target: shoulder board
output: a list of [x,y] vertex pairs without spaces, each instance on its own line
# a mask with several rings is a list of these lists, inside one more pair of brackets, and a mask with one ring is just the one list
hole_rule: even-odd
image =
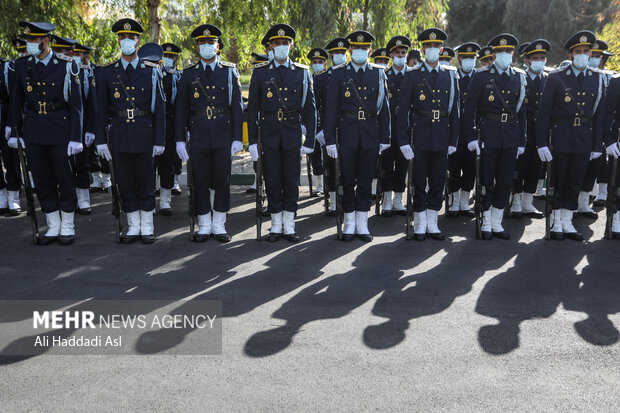
[[67,61],[73,61],[73,59],[72,58],[67,56],[61,55],[55,53],[54,56],[56,58],[60,60]]
[[259,63],[255,65],[254,65],[253,69],[254,69],[267,66],[272,62],[270,61],[266,61],[264,62]]
[[182,70],[186,70],[194,68],[198,65],[199,62],[193,62],[195,63],[189,63],[191,64],[187,66]]
[[315,76],[321,75],[329,71],[327,70],[329,69],[325,69],[320,71],[314,74],[317,75]]
[[332,66],[331,69],[334,70],[340,69],[345,67],[346,65],[347,64],[342,64],[340,65]]
[[309,66],[301,64],[297,62],[292,62],[294,66],[304,69],[308,69],[309,71]]
[[450,65],[445,65],[442,67],[446,70],[455,71],[458,69],[454,66]]
[[612,70],[604,69],[599,69],[599,72],[603,74],[613,76],[616,72]]
[[33,57],[29,55],[25,55],[26,56],[17,57],[19,58],[15,61],[23,60],[26,60],[31,58]]
[[236,67],[236,64],[224,61],[220,61],[220,63],[222,66],[229,67]]
[[103,67],[108,67],[115,64],[119,62],[117,59],[116,61],[112,61],[104,64],[100,66]]
[[525,75],[527,73],[524,70],[516,67],[513,67],[513,69],[516,73]]

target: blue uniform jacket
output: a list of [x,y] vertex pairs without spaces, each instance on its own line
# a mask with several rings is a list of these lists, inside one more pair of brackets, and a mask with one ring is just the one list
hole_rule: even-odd
[[[391,125],[386,77],[384,68],[367,62],[366,70],[358,77],[352,63],[335,67],[328,85],[325,107],[325,118],[323,122],[323,128],[327,145],[336,144],[336,132],[338,128],[338,139],[341,146],[351,149],[361,148],[366,149],[379,148],[379,144],[389,144]],[[364,120],[358,120],[357,113],[365,108],[369,116]],[[362,102],[358,100],[354,88],[356,88]]]
[[[26,143],[33,143],[43,145],[52,145],[67,144],[70,140],[76,142],[82,142],[82,100],[78,65],[70,58],[57,55],[50,51],[52,56],[47,65],[36,64],[36,59],[31,56],[25,56],[15,61],[15,81],[10,98],[9,115],[9,126],[14,127],[13,131],[23,131],[23,137]],[[57,107],[56,111],[51,109]]]
[[[473,77],[466,97],[464,110],[461,120],[467,143],[477,139],[477,130],[479,130],[485,147],[496,149],[520,147],[525,147],[527,139],[527,130],[526,111],[524,107],[526,76],[523,70],[512,67],[508,68],[509,79],[505,82],[500,75],[496,66],[492,64],[478,69],[477,74]],[[507,105],[507,109],[501,104],[500,94]],[[506,113],[504,122],[500,119],[502,113]],[[499,117],[493,119],[487,116]]]
[[327,97],[327,87],[333,71],[333,68],[330,68],[326,70],[314,75],[314,85],[313,87],[318,115],[317,116],[317,131],[321,131],[323,128],[323,121],[325,114],[325,101]]
[[[571,64],[567,67],[558,69],[549,74],[539,105],[536,127],[536,138],[538,147],[548,146],[550,132],[554,150],[564,153],[573,154],[582,154],[602,151],[602,147],[604,115],[604,100],[606,77],[596,69],[585,68],[585,77],[581,88]],[[578,122],[574,117],[580,118]]]
[[[474,68],[467,77],[461,69],[458,70],[459,75],[460,107],[460,117],[462,118],[464,111],[465,103],[471,82],[471,81],[476,74],[478,70]],[[464,123],[460,121],[459,141],[458,142],[459,145],[467,145],[466,134],[464,128]]]
[[616,142],[620,133],[617,129],[620,129],[620,74],[616,74],[611,77],[607,91],[605,117],[605,127],[604,125],[605,132],[604,137],[606,147]]
[[540,80],[538,88],[536,89],[534,80],[527,73],[526,77],[527,81],[526,88],[526,97],[524,103],[526,108],[527,124],[527,135],[529,138],[527,144],[529,146],[536,146],[536,119],[539,105],[548,75],[544,70],[540,75]]
[[[243,126],[243,104],[239,81],[239,76],[234,64],[218,61],[208,80],[201,61],[185,69],[182,74],[178,89],[175,106],[175,133],[176,141],[185,141],[185,132],[189,129],[191,145],[196,148],[211,149],[229,147],[233,140],[242,140]],[[209,107],[211,117],[206,115]],[[210,100],[205,96],[205,92],[209,95]]]
[[95,133],[96,115],[97,102],[96,83],[94,72],[94,65],[83,65],[80,72],[80,79],[82,86],[82,94],[84,114],[84,126],[83,131],[86,132]]
[[175,105],[178,92],[178,87],[182,72],[175,68],[171,69],[161,68],[163,90],[166,97],[165,109],[166,113],[166,132],[165,134],[166,142],[175,142]]
[[[312,78],[308,67],[289,60],[289,67],[285,71],[284,78],[280,78],[280,74],[273,61],[269,61],[258,65],[254,67],[250,84],[247,113],[249,144],[256,144],[258,140],[258,129],[260,124],[261,142],[265,148],[286,150],[301,147],[301,124],[305,125],[307,133],[304,146],[313,149],[316,131],[317,115]],[[278,120],[277,114],[278,110],[291,113],[291,116],[284,116],[282,120]],[[278,91],[281,97],[282,103],[278,95]]]
[[[96,140],[98,145],[106,143],[105,130],[110,124],[109,135],[111,150],[116,152],[137,153],[152,151],[153,146],[164,146],[165,140],[165,105],[163,92],[157,68],[146,65],[141,59],[134,71],[130,82],[120,60],[99,69],[96,75],[97,93]],[[136,111],[148,112],[148,116],[131,118],[115,116],[116,111],[126,113],[128,109],[133,109],[129,99],[134,103]],[[117,76],[121,77],[129,97],[125,93]]]

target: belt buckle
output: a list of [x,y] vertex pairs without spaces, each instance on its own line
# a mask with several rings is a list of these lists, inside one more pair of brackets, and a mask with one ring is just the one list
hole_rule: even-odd
[[38,102],[39,104],[39,114],[47,114],[46,109],[46,104],[47,102],[43,101],[45,102]]
[[502,123],[506,123],[508,119],[508,113],[502,113],[501,116],[501,121]]
[[357,119],[360,120],[366,120],[365,113],[363,110],[359,110],[358,113],[358,115]]
[[278,121],[282,121],[284,118],[284,114],[282,110],[283,109],[278,109],[277,113],[277,117]]
[[432,110],[433,120],[439,120],[440,118],[440,110]]
[[127,113],[127,118],[130,120],[134,119],[134,110],[133,108],[131,109],[126,109]]
[[206,109],[206,115],[208,119],[212,119],[211,118],[213,115],[213,111],[211,107],[209,105]]
[[582,126],[581,125],[581,118],[579,117],[575,117],[574,120],[573,126],[576,127]]

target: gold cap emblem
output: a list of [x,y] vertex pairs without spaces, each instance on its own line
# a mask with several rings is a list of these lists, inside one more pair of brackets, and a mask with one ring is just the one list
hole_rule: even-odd
[[357,41],[360,42],[362,42],[364,40],[364,36],[361,34],[360,33],[357,37]]
[[592,46],[593,49],[598,49],[599,47],[598,43],[594,43]]
[[315,51],[314,56],[320,56],[320,55],[319,51]]
[[587,42],[587,36],[584,35],[580,37],[580,42],[583,43]]
[[468,46],[466,50],[468,52],[472,52],[473,50],[471,46]]
[[437,37],[435,32],[431,32],[429,36],[430,39],[433,40],[437,38],[435,37]]
[[490,53],[490,50],[486,49],[488,50],[485,50],[484,54],[487,55],[491,54]]
[[278,32],[278,36],[284,36],[285,32],[283,29],[279,29]]
[[166,51],[171,52],[172,50],[172,49],[169,45],[166,49]]
[[401,40],[397,40],[396,43],[397,47],[398,46],[402,44],[402,41]]
[[344,43],[341,41],[338,42],[338,47],[344,47]]
[[543,48],[542,46],[543,45],[539,43],[536,45],[536,49],[539,50]]
[[127,23],[125,23],[123,27],[125,31],[126,30],[130,30],[131,29],[131,25],[128,21]]
[[501,44],[499,45],[505,46],[507,44],[507,40],[505,38],[501,38],[499,43]]
[[27,25],[24,29],[24,34],[30,34],[31,30],[30,32],[30,27],[28,26]]
[[449,54],[447,50],[443,52],[444,57],[445,56],[449,56],[447,55]]
[[381,55],[384,56],[386,56],[386,51],[382,51]]
[[205,35],[203,36],[208,36],[210,35],[210,31],[209,29],[205,29],[203,33]]

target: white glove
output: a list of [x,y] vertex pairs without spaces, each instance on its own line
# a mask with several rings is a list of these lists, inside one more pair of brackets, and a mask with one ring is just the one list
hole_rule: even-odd
[[324,135],[324,131],[322,129],[320,132],[316,134],[316,140],[323,146],[326,144]]
[[380,144],[379,153],[380,154],[384,151],[390,147],[390,144]]
[[516,154],[517,160],[525,151],[525,147],[518,147],[517,152],[517,156]]
[[5,129],[5,138],[7,141],[10,137],[11,133],[11,128],[10,126],[6,126]]
[[334,144],[331,145],[327,145],[326,148],[326,149],[328,156],[334,159],[338,159],[338,155],[337,146]]
[[473,152],[475,151],[477,155],[480,155],[480,147],[477,140],[476,140],[469,142],[467,146],[469,151]]
[[186,132],[186,141],[189,142],[190,142],[190,133],[188,129]]
[[111,153],[109,149],[107,144],[96,145],[97,152],[100,157],[102,157],[108,161],[112,159]]
[[252,144],[248,148],[253,161],[255,161],[256,162],[259,158],[259,154],[257,144]]
[[153,155],[151,156],[157,156],[161,155],[164,151],[165,150],[165,146],[159,146],[155,145],[157,146],[153,146]]
[[91,147],[89,146],[94,142],[95,138],[95,136],[94,134],[90,132],[86,132],[84,138],[84,142],[87,147]]
[[313,148],[309,148],[305,146],[302,145],[300,151],[302,155],[307,154],[311,154],[314,150]]
[[602,152],[591,152],[590,158],[590,162],[592,160],[594,160],[598,158],[602,155]]
[[82,143],[79,142],[69,141],[67,149],[67,155],[69,156],[76,155],[83,151],[83,147]]
[[548,162],[553,160],[553,157],[548,147],[544,146],[537,149],[539,157],[540,158],[542,162]]
[[307,135],[307,130],[306,128],[302,123],[301,127],[302,135],[305,135],[303,136]]
[[238,152],[239,152],[243,149],[243,145],[241,141],[236,140],[232,142],[231,149],[231,157]]
[[400,146],[400,149],[402,153],[406,160],[410,160],[414,159],[414,153],[412,148],[411,145],[407,144],[408,145],[404,145]]
[[189,159],[189,155],[187,151],[186,144],[185,142],[179,141],[181,142],[176,142],[176,151],[179,157],[182,161],[186,161]]
[[607,155],[611,156],[615,158],[616,158],[620,157],[620,148],[618,147],[618,143],[614,143],[606,148],[606,151]]
[[449,156],[455,153],[457,149],[455,146],[448,146],[448,153],[447,151],[448,156]]

